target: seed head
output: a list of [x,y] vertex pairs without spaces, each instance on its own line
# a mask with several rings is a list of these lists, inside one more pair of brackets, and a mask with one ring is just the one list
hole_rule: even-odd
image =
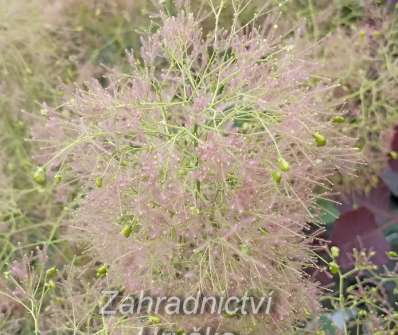
[[334,261],[333,261],[328,264],[330,272],[333,274],[338,274],[340,270],[340,268],[338,264]]
[[333,258],[338,258],[340,254],[340,249],[338,247],[334,246],[332,246],[331,249],[331,254]]
[[288,172],[290,168],[290,165],[289,164],[284,158],[280,157],[278,161],[279,166],[280,170],[284,172]]
[[97,176],[95,180],[95,183],[97,188],[101,188],[103,185],[103,178],[99,176]]
[[398,158],[398,152],[396,151],[390,151],[388,154],[389,157],[393,160],[397,160]]
[[58,271],[56,267],[53,267],[49,268],[46,272],[47,278],[53,278],[57,275]]
[[327,144],[327,140],[326,140],[325,136],[318,132],[317,132],[313,134],[313,137],[317,146],[320,147],[325,146]]
[[280,184],[282,179],[282,175],[280,171],[273,171],[272,173],[272,177],[274,181],[276,184]]
[[109,266],[105,264],[101,265],[101,266],[97,268],[96,274],[97,278],[102,278],[106,276],[107,276],[108,272]]
[[345,118],[342,116],[335,116],[332,120],[332,122],[337,124],[341,124],[345,122]]
[[41,167],[39,167],[34,171],[33,175],[33,179],[38,185],[43,186],[45,185],[47,180],[47,176],[46,173],[45,168]]
[[133,231],[133,227],[130,225],[125,225],[122,230],[121,233],[124,237],[129,238]]

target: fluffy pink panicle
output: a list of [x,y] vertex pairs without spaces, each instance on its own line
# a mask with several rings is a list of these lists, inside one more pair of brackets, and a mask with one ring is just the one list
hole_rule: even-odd
[[162,21],[158,31],[142,39],[141,57],[135,59],[131,56],[131,71],[127,76],[115,74],[109,78],[110,85],[104,88],[94,81],[76,92],[74,98],[50,114],[37,139],[41,147],[41,163],[48,169],[70,170],[80,181],[86,193],[72,219],[71,226],[80,238],[90,243],[93,258],[110,266],[107,274],[111,283],[123,285],[130,293],[143,289],[159,293],[187,294],[192,292],[242,294],[251,290],[276,293],[276,306],[268,321],[271,334],[285,333],[300,319],[315,308],[316,287],[303,273],[303,268],[311,262],[310,244],[312,237],[302,234],[311,215],[310,209],[315,196],[314,189],[328,189],[328,177],[339,170],[352,170],[357,159],[350,139],[343,136],[330,120],[334,115],[323,105],[329,88],[310,82],[317,65],[305,60],[306,50],[293,40],[281,41],[266,34],[269,29],[231,27],[230,31],[219,31],[205,36],[193,14],[182,12],[175,17],[161,16]]

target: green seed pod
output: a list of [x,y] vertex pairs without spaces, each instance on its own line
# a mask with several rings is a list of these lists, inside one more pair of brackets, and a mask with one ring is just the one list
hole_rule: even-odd
[[130,214],[122,214],[118,219],[117,223],[121,225],[123,227],[121,231],[121,234],[126,237],[128,237],[133,233],[137,233],[140,229],[140,225],[137,218],[134,215]]
[[96,273],[97,278],[101,278],[105,277],[108,273],[108,265],[103,264],[102,266],[101,264],[101,266],[97,268]]
[[124,237],[129,238],[133,231],[133,227],[130,225],[125,225],[122,230],[121,233]]
[[393,160],[397,160],[398,158],[398,152],[396,151],[390,151],[388,154],[389,157]]
[[153,315],[149,315],[151,316],[148,316],[148,320],[150,324],[159,324],[161,323],[161,319],[157,316]]
[[45,169],[42,167],[38,167],[33,174],[33,180],[39,185],[43,186],[46,184],[47,178]]
[[282,179],[282,175],[280,171],[273,171],[272,174],[272,178],[276,184],[280,184]]
[[289,164],[284,158],[280,157],[278,161],[279,166],[280,170],[284,172],[288,172],[290,168]]
[[337,124],[341,124],[345,122],[345,118],[342,116],[335,116],[332,120],[333,123]]
[[323,135],[318,132],[317,132],[313,134],[313,137],[315,141],[317,146],[321,147],[326,145],[327,144],[327,140],[326,139]]
[[95,180],[95,185],[96,183],[97,188],[101,188],[103,185],[103,178],[99,176],[97,176]]
[[62,181],[62,175],[58,173],[54,176],[54,180],[57,185],[61,183]]
[[250,247],[246,244],[241,244],[240,247],[240,251],[245,255],[249,255],[250,253]]
[[363,319],[366,318],[367,314],[368,314],[366,310],[360,309],[362,310],[359,310],[358,314],[359,318]]
[[46,274],[48,278],[53,278],[57,275],[58,271],[56,267],[52,267],[50,268],[46,271]]
[[196,206],[192,206],[191,205],[190,210],[193,215],[199,215],[200,213],[199,207],[198,209]]
[[239,316],[238,312],[225,312],[224,315],[226,318],[233,318]]
[[331,254],[333,258],[338,258],[340,254],[340,249],[338,247],[334,246],[332,246],[331,249]]
[[335,262],[333,261],[328,264],[330,272],[333,274],[335,274],[339,273],[340,269],[339,265]]
[[249,130],[251,126],[250,123],[246,122],[245,121],[242,125],[242,129],[245,130]]
[[231,173],[227,176],[226,181],[226,183],[232,188],[236,187],[238,185],[239,181],[237,177],[232,173]]
[[56,285],[56,284],[51,278],[49,281],[45,283],[45,286],[49,289],[55,289]]
[[398,254],[394,251],[390,251],[387,253],[388,257],[393,258],[397,258],[398,256]]
[[266,228],[262,227],[260,227],[259,230],[262,235],[267,235],[269,232]]

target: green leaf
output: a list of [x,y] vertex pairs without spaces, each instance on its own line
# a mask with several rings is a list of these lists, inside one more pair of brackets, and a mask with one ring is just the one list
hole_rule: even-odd
[[323,199],[318,199],[317,201],[317,205],[320,209],[320,211],[319,220],[325,225],[329,225],[333,223],[340,217],[340,213],[339,211],[333,202]]
[[160,3],[163,7],[164,10],[166,11],[167,15],[172,16],[176,16],[177,12],[177,10],[173,0],[161,0]]
[[333,322],[328,316],[324,315],[319,318],[320,326],[321,330],[325,331],[327,335],[336,335],[337,333],[337,329]]

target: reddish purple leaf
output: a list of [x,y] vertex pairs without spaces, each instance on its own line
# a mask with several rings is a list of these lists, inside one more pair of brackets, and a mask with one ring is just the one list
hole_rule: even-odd
[[360,250],[365,249],[369,251],[374,251],[375,253],[371,260],[377,265],[385,264],[388,260],[386,253],[389,249],[389,244],[376,222],[374,214],[367,207],[363,207],[344,213],[335,223],[330,238],[331,244],[340,247],[341,253],[339,260],[340,264],[343,269],[351,268],[354,264],[352,252],[353,248]]
[[390,189],[382,179],[379,179],[378,186],[374,188],[368,193],[364,193],[358,192],[347,195],[343,195],[341,198],[342,205],[338,206],[339,211],[342,213],[346,213],[360,207],[365,207],[371,211],[376,217],[376,221],[378,224],[382,224],[385,218],[385,213],[388,213],[390,210],[390,199],[391,193]]
[[398,173],[394,171],[391,169],[387,168],[383,173],[381,176],[383,179],[383,180],[389,188],[392,193],[397,197],[398,197]]

